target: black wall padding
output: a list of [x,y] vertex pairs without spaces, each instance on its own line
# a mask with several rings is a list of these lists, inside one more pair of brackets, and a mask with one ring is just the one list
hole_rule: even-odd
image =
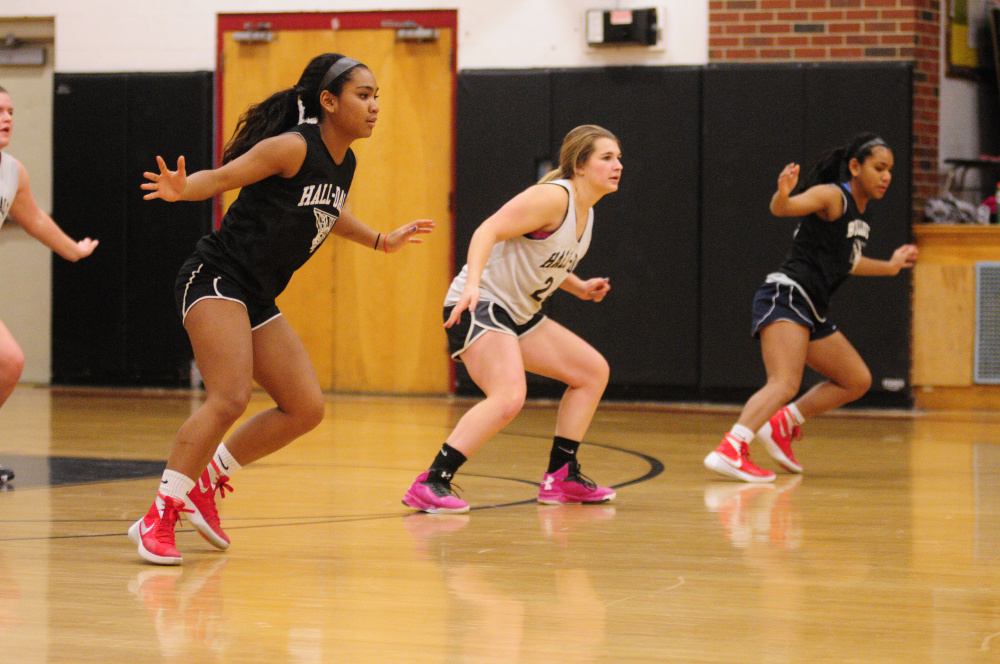
[[781,168],[790,161],[799,159],[805,128],[801,99],[805,76],[801,68],[774,68],[766,70],[758,67],[709,67],[704,74],[702,129],[701,196],[701,386],[710,389],[744,388],[762,385],[764,376],[758,344],[749,335],[752,297],[767,273],[776,269],[787,251],[795,221],[772,217],[767,209]]
[[[460,272],[466,261],[469,243],[476,228],[511,198],[536,182],[540,165],[550,158],[551,140],[549,116],[551,77],[547,70],[521,70],[509,71],[477,70],[459,74],[457,85],[455,229],[454,246],[454,274]],[[462,364],[455,362],[456,393],[479,392]],[[529,376],[531,384],[545,383],[541,378]]]
[[[870,63],[866,64],[719,65],[706,67],[704,78],[702,193],[702,388],[756,388],[762,385],[765,377],[758,344],[748,336],[752,295],[767,273],[776,269],[787,251],[796,220],[773,218],[767,208],[781,168],[790,161],[800,162],[804,172],[819,153],[847,142],[855,133],[868,129],[882,134],[894,149],[894,180],[885,199],[873,203],[872,233],[865,255],[887,259],[894,248],[910,240],[911,70],[910,63]],[[907,391],[895,392],[899,378],[909,383],[910,275],[906,272],[895,278],[851,278],[835,295],[830,315],[872,369],[874,381],[871,400],[908,401]]]
[[172,168],[180,154],[185,155],[188,173],[212,166],[213,73],[196,73],[56,74],[54,112],[53,208],[55,218],[72,237],[97,237],[101,243],[93,255],[75,264],[56,259],[53,265],[53,294],[52,367],[54,383],[109,385],[166,386],[187,384],[192,351],[173,304],[173,283],[181,263],[191,253],[198,238],[212,228],[212,201],[175,203],[142,200],[143,171],[156,170],[155,157],[161,154]]
[[538,180],[538,164],[551,157],[550,104],[550,74],[545,70],[507,71],[479,70],[458,75],[456,135],[455,254],[454,273],[458,273],[465,263],[469,243],[476,228],[511,198]]
[[[872,204],[871,234],[864,255],[879,259],[889,259],[897,246],[913,241],[911,229],[912,89],[912,69],[910,63],[886,63],[875,71],[855,65],[842,65],[836,68],[816,67],[808,79],[806,117],[817,130],[809,133],[805,149],[808,154],[815,154],[861,131],[871,130],[881,135],[892,148],[894,157],[893,180],[884,198]],[[869,400],[901,398],[909,406],[912,270],[906,270],[894,278],[851,277],[833,298],[830,315],[869,366],[874,380]],[[840,107],[853,110],[831,114],[829,109]]]
[[698,208],[700,97],[701,76],[699,68],[619,67],[611,68],[554,71],[552,88],[553,156],[554,161],[566,132],[581,124],[597,124],[612,131],[622,143],[623,170],[619,191],[608,195],[595,206],[595,224],[590,250],[575,272],[582,278],[609,276],[612,290],[601,303],[584,302],[562,290],[552,297],[552,317],[594,345],[610,362],[612,386],[698,386]]

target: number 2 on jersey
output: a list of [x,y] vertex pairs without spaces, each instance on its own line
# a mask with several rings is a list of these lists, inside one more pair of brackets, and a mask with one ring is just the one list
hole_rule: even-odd
[[531,297],[538,302],[542,302],[549,297],[554,290],[552,287],[554,280],[552,277],[548,277],[545,282],[544,286],[531,294]]

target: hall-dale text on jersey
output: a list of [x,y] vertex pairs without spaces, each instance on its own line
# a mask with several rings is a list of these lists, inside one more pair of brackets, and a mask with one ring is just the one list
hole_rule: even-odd
[[552,253],[549,258],[538,267],[552,269],[564,269],[568,272],[572,272],[579,259],[576,250],[566,250]]

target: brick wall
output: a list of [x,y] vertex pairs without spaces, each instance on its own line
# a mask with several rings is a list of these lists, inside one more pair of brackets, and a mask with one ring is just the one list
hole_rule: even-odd
[[876,61],[914,61],[913,138],[913,213],[915,221],[921,219],[924,201],[937,193],[937,176],[939,113],[939,64],[942,53],[939,34],[942,8],[940,0],[709,0],[709,61],[714,62]]

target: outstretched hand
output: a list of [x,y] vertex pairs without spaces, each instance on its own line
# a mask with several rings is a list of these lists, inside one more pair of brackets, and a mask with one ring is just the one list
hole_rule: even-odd
[[157,155],[156,160],[160,173],[145,172],[143,176],[151,181],[141,184],[141,188],[152,192],[144,196],[144,201],[158,198],[170,202],[179,200],[183,194],[186,187],[187,180],[185,164],[185,157],[179,156],[177,163],[177,170],[173,171],[168,169],[163,158]]
[[608,278],[593,278],[583,282],[584,289],[582,293],[579,297],[584,300],[590,300],[596,302],[600,302],[611,289]]
[[798,182],[800,167],[798,164],[793,162],[786,165],[779,175],[778,182],[778,190],[784,197],[788,197],[794,189]]
[[423,241],[418,235],[431,233],[436,225],[434,221],[430,220],[417,220],[399,228],[385,236],[384,249],[386,253],[392,253],[404,247],[409,243],[422,243]]

